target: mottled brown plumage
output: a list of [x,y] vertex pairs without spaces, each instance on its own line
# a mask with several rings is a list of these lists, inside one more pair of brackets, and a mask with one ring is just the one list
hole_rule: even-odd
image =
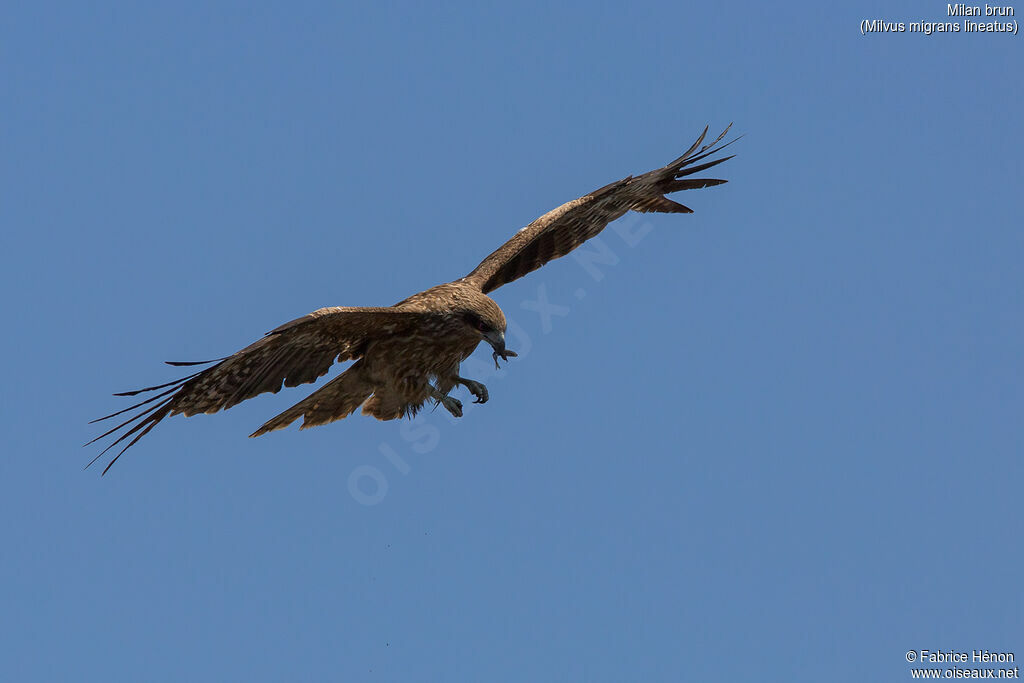
[[335,361],[355,361],[344,373],[259,428],[251,437],[286,427],[301,416],[303,429],[344,418],[361,407],[363,413],[384,420],[415,415],[429,399],[436,401],[457,416],[461,416],[461,403],[447,394],[461,383],[482,403],[488,399],[486,386],[458,375],[460,365],[484,339],[494,348],[494,360],[516,355],[505,347],[506,320],[499,306],[487,294],[559,257],[564,256],[630,210],[642,212],[693,213],[690,209],[663,196],[669,193],[723,184],[726,180],[685,178],[728,160],[731,156],[696,164],[728,145],[715,146],[723,139],[729,127],[712,142],[701,147],[707,128],[688,151],[666,166],[636,177],[630,176],[556,208],[527,225],[462,279],[426,290],[387,308],[336,307],[321,309],[272,330],[260,340],[226,358],[198,363],[169,363],[178,366],[211,365],[175,382],[116,395],[127,396],[164,389],[151,398],[93,422],[98,422],[155,403],[88,443],[125,430],[92,461],[123,441],[129,441],[104,469],[104,474],[122,454],[168,415],[214,413],[260,394],[315,381],[326,373]]

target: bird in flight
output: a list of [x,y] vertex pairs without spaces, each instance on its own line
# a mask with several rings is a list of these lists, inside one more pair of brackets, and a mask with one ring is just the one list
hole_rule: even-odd
[[362,413],[384,421],[414,415],[431,399],[457,417],[462,415],[462,403],[448,393],[461,384],[481,403],[488,401],[488,390],[482,383],[459,376],[460,365],[483,340],[492,347],[494,363],[518,355],[505,346],[506,318],[489,293],[572,251],[630,210],[641,212],[692,213],[691,209],[664,196],[671,193],[723,184],[726,180],[687,177],[725,162],[733,156],[704,161],[731,143],[719,144],[729,130],[729,126],[713,141],[704,145],[707,128],[684,154],[658,170],[619,180],[550,211],[528,224],[463,278],[419,292],[390,307],[326,307],[280,326],[231,356],[209,361],[167,363],[173,366],[208,366],[177,381],[114,395],[129,396],[159,391],[147,400],[93,421],[103,421],[156,402],[86,444],[91,444],[124,429],[89,465],[115,446],[131,439],[105,467],[103,474],[129,449],[168,415],[215,413],[263,393],[312,382],[327,373],[334,362],[355,361],[348,369],[303,400],[262,425],[250,436],[255,437],[284,427],[303,417],[301,428],[317,426],[347,417],[362,406]]

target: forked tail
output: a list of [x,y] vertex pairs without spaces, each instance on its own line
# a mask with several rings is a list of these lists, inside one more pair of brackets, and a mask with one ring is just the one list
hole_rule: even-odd
[[302,429],[320,425],[344,418],[351,414],[369,398],[373,391],[373,385],[365,375],[362,360],[355,363],[340,375],[300,402],[271,419],[249,436],[256,437],[269,432],[287,427],[298,418],[303,417]]

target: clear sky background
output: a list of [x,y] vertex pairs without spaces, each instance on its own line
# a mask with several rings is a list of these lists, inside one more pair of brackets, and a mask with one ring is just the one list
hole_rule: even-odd
[[[347,5],[340,3],[5,4],[0,21],[4,331],[0,679],[12,681],[346,680],[350,681],[909,680],[906,650],[1009,650],[1024,658],[1021,519],[1023,425],[1022,38],[1004,34],[860,35],[862,18],[945,20],[946,3],[758,3]],[[439,410],[405,423],[356,417],[305,432],[293,428],[251,441],[246,434],[313,390],[307,386],[257,398],[220,415],[166,420],[102,477],[81,444],[100,432],[86,421],[128,405],[110,393],[163,382],[182,374],[160,363],[230,354],[279,324],[324,305],[385,305],[462,274],[538,214],[614,180],[660,166],[683,151],[708,122],[716,132],[735,120],[737,157],[714,171],[730,184],[679,196],[696,214],[635,216],[600,237],[613,262],[588,268],[570,256],[494,293],[511,321],[510,346],[522,354],[496,376],[482,348],[465,368],[490,386],[492,400],[455,423]],[[559,314],[537,314],[544,298]]]

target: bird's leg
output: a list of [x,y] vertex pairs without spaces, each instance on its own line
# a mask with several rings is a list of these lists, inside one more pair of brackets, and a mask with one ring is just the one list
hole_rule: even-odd
[[462,417],[463,413],[462,408],[462,403],[458,400],[441,392],[435,387],[431,386],[431,396],[438,404],[442,405],[455,417]]
[[460,377],[456,377],[456,382],[466,387],[469,392],[475,397],[474,403],[482,404],[487,402],[489,398],[489,394],[485,385],[479,382],[473,380]]

